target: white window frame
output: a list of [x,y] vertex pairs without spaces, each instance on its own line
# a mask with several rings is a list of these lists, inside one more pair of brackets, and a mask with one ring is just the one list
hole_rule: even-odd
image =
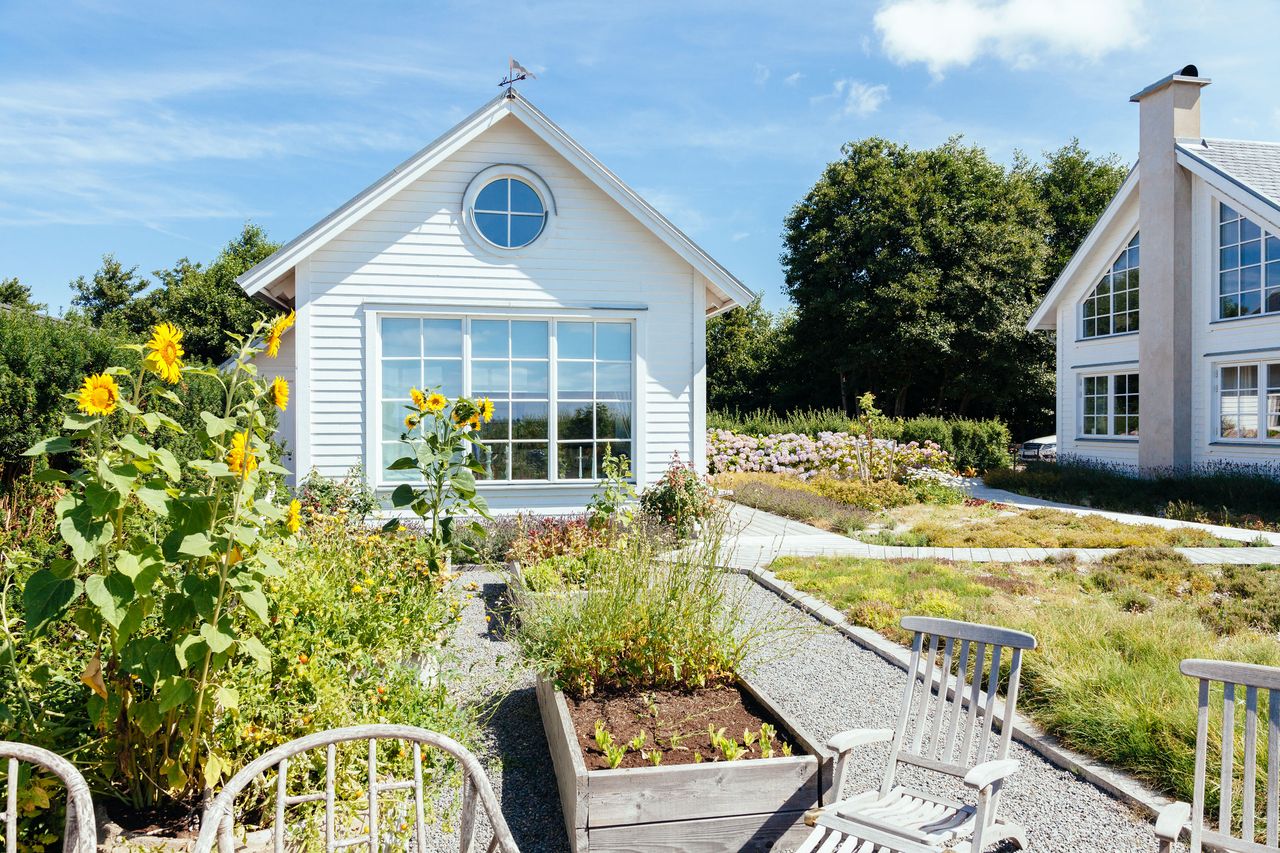
[[[1213,390],[1213,420],[1211,426],[1210,442],[1218,444],[1280,445],[1280,434],[1274,437],[1268,437],[1268,415],[1271,408],[1271,396],[1276,396],[1276,414],[1280,417],[1280,358],[1258,358],[1217,362],[1212,365],[1211,386]],[[1223,397],[1223,386],[1222,375],[1224,370],[1241,367],[1253,367],[1257,369],[1256,421],[1259,435],[1252,437],[1228,437],[1222,435]]]
[[[1140,260],[1137,265],[1128,267],[1121,272],[1125,273],[1126,293],[1137,294],[1140,304],[1141,252],[1141,244],[1135,247],[1131,245],[1139,236],[1140,232],[1136,229],[1129,233],[1123,242],[1123,248],[1112,255],[1112,259],[1093,286],[1089,289],[1077,305],[1078,339],[1082,341],[1090,341],[1138,333],[1140,315],[1136,309],[1126,307],[1125,311],[1118,313],[1125,315],[1133,313],[1133,326],[1122,331],[1116,331],[1115,289],[1116,267],[1122,257],[1132,249],[1136,249]],[[1085,318],[1085,305],[1094,300],[1094,295],[1105,280],[1109,287],[1107,299],[1108,311],[1104,314],[1097,314],[1092,318]],[[1110,331],[1104,334],[1086,334],[1085,327],[1086,319],[1094,319],[1095,325],[1099,317],[1107,317]],[[1137,271],[1139,278],[1139,286],[1131,288],[1127,286],[1129,271]]]
[[[548,184],[536,173],[525,167],[513,164],[497,164],[483,169],[472,178],[463,193],[460,217],[465,231],[479,249],[495,257],[508,258],[535,249],[551,237],[557,218],[557,208],[555,198]],[[542,200],[545,212],[544,225],[536,238],[525,245],[513,247],[500,246],[490,241],[480,230],[474,220],[474,204],[481,191],[492,182],[503,178],[513,178],[528,184]]]
[[[1226,322],[1280,316],[1280,309],[1267,311],[1268,294],[1267,276],[1268,264],[1280,265],[1280,233],[1270,229],[1267,223],[1237,201],[1216,195],[1211,195],[1212,263],[1211,295],[1212,299],[1211,316],[1214,322]],[[1224,272],[1244,270],[1237,257],[1235,266],[1223,269],[1222,212],[1223,205],[1231,208],[1238,217],[1235,221],[1241,223],[1247,220],[1260,230],[1259,265],[1259,313],[1226,316],[1222,312],[1222,276]],[[1241,244],[1238,239],[1230,247],[1238,249]]]
[[540,320],[549,322],[549,371],[548,478],[523,480],[480,480],[482,490],[594,488],[601,479],[559,479],[558,474],[558,427],[557,322],[610,322],[631,324],[631,459],[634,484],[643,466],[645,413],[644,390],[641,378],[644,372],[643,341],[645,332],[643,310],[592,309],[551,311],[450,307],[446,308],[378,308],[366,311],[366,374],[369,378],[363,397],[367,430],[365,445],[366,475],[371,486],[379,490],[390,490],[403,483],[420,487],[422,480],[387,479],[386,465],[392,460],[382,460],[382,350],[381,319],[396,317],[419,319],[460,319],[463,324],[463,394],[471,389],[470,320]]
[[[1140,439],[1141,423],[1141,413],[1126,412],[1126,417],[1132,416],[1138,419],[1138,433],[1126,433],[1115,433],[1115,419],[1118,413],[1117,400],[1120,396],[1128,397],[1136,402],[1139,397],[1135,393],[1118,394],[1118,380],[1122,377],[1137,377],[1140,384],[1140,373],[1133,371],[1114,373],[1083,373],[1079,375],[1077,386],[1077,405],[1076,428],[1078,440],[1092,441],[1096,440],[1113,441],[1136,441]],[[1104,418],[1106,433],[1086,433],[1085,428],[1085,386],[1090,379],[1102,379],[1106,385],[1105,399],[1107,408]]]

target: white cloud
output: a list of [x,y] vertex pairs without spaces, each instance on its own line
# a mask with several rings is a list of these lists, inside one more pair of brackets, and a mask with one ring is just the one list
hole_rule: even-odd
[[884,84],[872,84],[849,78],[835,80],[831,93],[810,99],[813,104],[834,101],[837,105],[837,116],[846,117],[866,117],[875,113],[888,98],[888,86]]
[[732,242],[739,242],[746,239],[751,236],[749,231],[739,231],[732,234],[730,238]]
[[797,71],[787,76],[784,80],[785,84],[794,86],[805,76],[800,72]]
[[756,63],[754,67],[754,80],[757,85],[763,85],[770,78],[771,72],[769,67],[760,63]]
[[948,68],[967,66],[988,53],[1018,68],[1031,66],[1046,55],[1077,56],[1092,60],[1143,41],[1142,14],[1143,0],[924,0],[888,0],[875,15],[875,25],[886,53],[898,63],[923,62],[934,75],[941,76]]

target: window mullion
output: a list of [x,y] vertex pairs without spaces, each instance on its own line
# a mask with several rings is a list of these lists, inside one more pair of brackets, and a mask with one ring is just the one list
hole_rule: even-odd
[[548,479],[552,482],[559,482],[558,465],[558,405],[559,401],[558,372],[558,320],[553,318],[549,320],[548,413],[549,417],[548,428],[548,440],[549,444],[548,459]]

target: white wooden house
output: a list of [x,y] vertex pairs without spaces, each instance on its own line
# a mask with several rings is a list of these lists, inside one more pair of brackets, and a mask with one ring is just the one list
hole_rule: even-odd
[[293,402],[280,431],[292,448],[296,477],[313,470],[335,479],[362,463],[372,486],[385,493],[407,474],[385,470],[396,456],[410,386],[491,398],[498,412],[483,434],[494,453],[494,476],[482,489],[495,510],[570,511],[583,508],[599,475],[598,460],[606,447],[631,457],[640,487],[660,476],[674,453],[705,468],[705,323],[708,317],[751,300],[753,293],[514,89],[497,97],[238,279],[245,292],[298,315],[296,330],[277,360],[262,366],[293,380]]
[[1190,65],[1131,96],[1139,105],[1139,159],[1128,178],[1032,317],[1028,328],[1057,331],[1057,430],[1059,454],[1147,472],[1226,463],[1268,467],[1280,464],[1280,143],[1205,138],[1201,132],[1201,90],[1210,83]]

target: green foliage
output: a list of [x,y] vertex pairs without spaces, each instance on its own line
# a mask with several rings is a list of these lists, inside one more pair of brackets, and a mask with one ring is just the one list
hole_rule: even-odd
[[121,329],[133,325],[132,331],[137,334],[152,324],[149,317],[144,317],[136,324],[131,324],[130,309],[135,300],[149,285],[147,279],[137,276],[137,266],[127,269],[110,253],[102,257],[102,265],[90,280],[81,276],[70,284],[74,294],[71,303],[91,325],[99,327],[112,326]]
[[31,288],[22,284],[16,276],[8,278],[0,278],[0,309],[5,307],[12,308],[27,309],[35,311],[44,311],[47,306],[41,303],[34,303],[31,298],[32,294]]
[[615,524],[625,527],[631,524],[634,518],[634,511],[631,505],[637,497],[631,482],[632,473],[629,459],[625,456],[615,456],[606,444],[602,467],[602,480],[587,505],[587,517],[592,528],[601,528]]
[[1133,525],[1096,515],[1079,515],[1049,508],[1039,508],[1023,511],[999,505],[986,504],[978,506],[915,508],[904,513],[911,532],[926,541],[914,543],[942,547],[975,548],[1124,548],[1124,560],[1135,556],[1150,559],[1148,552],[1163,549],[1162,556],[1178,556],[1169,547],[1201,547],[1234,546],[1240,543],[1222,539],[1196,528],[1164,528],[1154,525]]
[[[432,570],[443,571],[448,559],[456,552],[466,559],[475,559],[478,555],[468,542],[456,535],[456,527],[465,523],[475,535],[482,535],[486,529],[476,521],[462,520],[463,516],[489,517],[486,500],[476,492],[476,474],[485,474],[487,452],[479,438],[479,424],[492,414],[483,415],[480,403],[461,396],[450,402],[435,392],[429,398],[414,388],[413,394],[416,404],[405,407],[410,410],[401,439],[411,452],[388,465],[390,471],[416,471],[424,485],[418,488],[403,482],[391,494],[392,505],[397,508],[408,507],[426,525],[421,542]],[[391,531],[399,525],[394,518],[386,527]],[[437,397],[440,402],[434,405],[429,401]]]
[[505,558],[530,566],[545,560],[557,557],[580,557],[590,549],[606,547],[613,537],[611,529],[593,526],[586,517],[555,517],[527,518],[519,515],[515,520],[515,529]]
[[30,460],[22,457],[23,452],[38,440],[60,427],[64,416],[75,406],[63,396],[66,391],[77,386],[86,374],[101,372],[111,361],[118,339],[81,321],[48,318],[29,310],[0,310],[0,385],[5,391],[0,397],[0,484],[9,484],[21,472],[30,469]]
[[[821,492],[811,483],[780,475],[741,473],[717,475],[715,482],[718,486],[731,490],[734,502],[848,535],[864,528],[870,515],[868,511]],[[876,483],[892,481],[870,481]]]
[[229,767],[209,742],[207,720],[216,705],[227,706],[226,669],[246,658],[266,668],[271,656],[256,633],[268,623],[270,606],[264,583],[281,570],[267,546],[294,525],[266,493],[264,477],[285,473],[271,460],[262,402],[271,394],[251,363],[261,348],[245,344],[229,374],[209,376],[223,388],[220,407],[202,411],[197,456],[180,457],[154,440],[165,432],[183,432],[170,412],[184,403],[169,388],[183,369],[175,357],[159,366],[156,347],[148,355],[146,369],[115,366],[87,379],[77,399],[81,412],[65,416],[60,434],[39,442],[27,452],[52,465],[39,476],[63,484],[55,504],[59,535],[67,551],[24,577],[22,603],[26,635],[75,632],[83,670],[79,678],[92,691],[86,709],[90,721],[119,758],[110,779],[119,792],[138,807],[170,797],[190,796],[215,785]]
[[984,478],[986,485],[1040,498],[1096,508],[1256,529],[1280,530],[1280,480],[1273,469],[1222,466],[1189,471],[1164,471],[1141,477],[1123,471],[1074,460],[1062,460],[1055,464],[1033,463],[1022,469],[1000,469],[988,471]]
[[357,464],[340,480],[324,477],[314,469],[304,478],[297,491],[297,497],[308,516],[341,516],[351,523],[359,524],[377,509],[376,495],[368,484],[362,465]]
[[716,316],[707,321],[706,338],[708,403],[712,409],[747,407],[754,408],[773,404],[782,386],[793,381],[787,374],[791,314],[774,315],[764,309],[758,297],[750,303]]
[[1050,253],[1044,267],[1046,289],[1060,273],[1093,227],[1098,217],[1118,191],[1128,171],[1116,155],[1094,157],[1081,147],[1078,139],[1074,138],[1057,150],[1045,152],[1043,165],[1035,169],[1032,174],[1039,194],[1049,215],[1050,228],[1046,238]]
[[575,588],[584,588],[592,577],[596,576],[603,561],[607,559],[606,551],[596,548],[589,548],[580,554],[571,555],[565,554],[549,557],[522,568],[524,580],[529,589],[535,592],[544,592]]
[[697,472],[690,463],[685,463],[676,455],[661,478],[647,487],[641,496],[641,507],[649,515],[672,527],[679,537],[687,537],[693,533],[697,524],[710,516],[713,508],[715,495],[714,490],[702,475]]
[[600,561],[586,584],[591,592],[581,596],[543,596],[529,602],[520,612],[520,630],[516,638],[525,657],[572,695],[582,697],[613,690],[630,691],[689,688],[730,683],[745,659],[779,639],[780,621],[754,616],[742,597],[750,592],[717,567],[723,521],[714,521],[704,537],[688,547],[672,552],[667,541],[633,532],[616,549],[600,553]]
[[829,477],[819,476],[805,482],[807,487],[818,494],[847,505],[868,510],[880,510],[909,505],[916,502],[917,496],[909,486],[887,479],[859,480],[845,480]]
[[782,416],[766,408],[744,411],[734,408],[713,409],[708,412],[707,421],[709,430],[724,429],[737,433],[753,435],[764,435],[794,433],[816,436],[821,432],[849,432],[854,429],[854,421],[845,413],[837,409],[796,409]]

